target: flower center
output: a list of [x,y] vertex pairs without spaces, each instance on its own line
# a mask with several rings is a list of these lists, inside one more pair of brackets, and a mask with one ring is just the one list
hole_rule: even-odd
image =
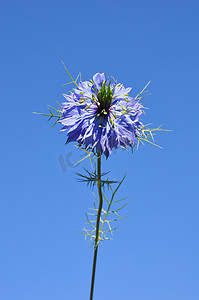
[[106,85],[106,79],[102,84],[102,85],[97,95],[98,100],[100,104],[98,108],[98,109],[97,113],[100,114],[102,113],[106,115],[107,114],[108,114],[110,106],[111,106],[113,93],[110,87],[110,81],[108,85]]

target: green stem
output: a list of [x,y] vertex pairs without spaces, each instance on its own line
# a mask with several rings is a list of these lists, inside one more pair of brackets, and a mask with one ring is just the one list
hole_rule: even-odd
[[97,183],[99,198],[99,205],[97,217],[96,226],[95,244],[94,251],[93,265],[92,274],[91,286],[90,295],[90,300],[93,300],[94,285],[95,277],[96,266],[97,258],[98,247],[99,237],[99,232],[100,218],[102,209],[103,199],[101,187],[101,157],[100,153],[98,153],[97,160]]

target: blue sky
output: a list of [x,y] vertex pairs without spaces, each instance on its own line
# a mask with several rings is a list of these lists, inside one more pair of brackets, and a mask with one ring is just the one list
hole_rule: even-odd
[[100,245],[96,277],[95,300],[161,300],[199,300],[199,237],[198,156],[198,117],[199,103],[198,96],[199,44],[198,35],[199,21],[198,17],[199,1],[116,1],[6,1],[0,3],[1,19],[0,75],[1,121],[1,150],[0,255],[0,300],[55,300],[88,299],[89,293],[93,251],[86,246],[83,237],[74,230],[84,228],[85,212],[92,202],[92,191],[82,184],[76,182],[74,172],[80,172],[87,162],[75,168],[65,163],[65,169],[59,164],[59,157],[70,156],[70,162],[76,162],[80,155],[73,145],[65,145],[66,135],[59,133],[60,125],[51,128],[44,117],[33,115],[32,111],[47,112],[47,104],[52,105],[63,100],[62,95],[67,89],[62,85],[69,80],[60,60],[64,61],[71,73],[75,76],[81,71],[83,79],[87,80],[97,72],[104,72],[108,75],[112,75],[125,85],[134,87],[131,94],[135,96],[150,79],[150,94],[143,102],[149,109],[142,122],[174,130],[173,132],[157,134],[156,141],[164,150],[148,145],[142,147],[132,155],[130,151],[117,151],[109,160],[103,160],[103,171],[111,170],[112,177],[120,179],[126,173],[126,178],[119,194],[133,200],[123,212],[132,214],[125,220],[121,222],[119,230],[114,235],[114,240]]

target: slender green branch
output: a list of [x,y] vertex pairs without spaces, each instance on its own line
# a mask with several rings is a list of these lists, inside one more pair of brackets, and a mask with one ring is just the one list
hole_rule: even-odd
[[[63,61],[61,61],[66,71],[70,78],[71,78],[73,84],[74,83],[78,88],[78,86],[77,82],[73,79],[71,75],[67,69]],[[77,76],[77,78],[76,81],[78,78]]]
[[93,263],[92,276],[91,285],[90,296],[90,300],[93,300],[94,285],[95,277],[96,266],[97,258],[98,247],[99,239],[99,231],[101,212],[102,212],[103,198],[101,187],[101,157],[100,153],[98,153],[97,160],[97,182],[99,198],[99,205],[97,217],[96,226],[96,233],[95,237],[94,254]]

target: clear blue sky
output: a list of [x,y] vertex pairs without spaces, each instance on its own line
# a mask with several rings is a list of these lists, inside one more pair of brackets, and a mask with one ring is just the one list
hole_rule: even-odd
[[114,240],[103,244],[99,251],[94,300],[199,300],[199,254],[198,139],[198,120],[199,100],[198,96],[199,44],[198,32],[199,26],[199,1],[175,1],[116,1],[37,1],[2,1],[0,5],[0,20],[1,42],[0,51],[1,147],[0,163],[1,167],[0,236],[0,300],[88,300],[89,293],[93,251],[86,246],[83,237],[74,230],[84,228],[85,212],[92,202],[92,192],[85,186],[75,181],[74,171],[81,171],[83,165],[72,169],[68,164],[64,173],[59,163],[59,155],[65,156],[71,152],[70,162],[78,161],[78,154],[73,145],[65,145],[66,135],[59,133],[59,125],[50,130],[50,125],[44,117],[33,115],[32,111],[47,112],[47,104],[54,105],[57,100],[61,102],[65,88],[62,84],[66,83],[69,79],[60,61],[61,58],[74,76],[81,70],[83,79],[88,80],[95,72],[104,72],[115,77],[126,86],[132,86],[134,96],[151,80],[150,89],[151,95],[145,99],[145,106],[150,108],[142,121],[156,126],[163,124],[164,128],[173,129],[173,133],[160,133],[155,140],[164,150],[147,145],[135,152],[132,159],[130,151],[118,151],[107,161],[103,160],[103,171],[111,170],[112,177],[121,178],[126,171],[127,176],[119,194],[133,200],[124,212],[130,212],[131,216],[120,224],[120,228],[114,235]]

